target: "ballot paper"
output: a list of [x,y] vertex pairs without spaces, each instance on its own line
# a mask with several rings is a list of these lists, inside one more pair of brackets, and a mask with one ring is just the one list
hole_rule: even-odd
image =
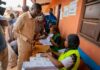
[[64,53],[66,49],[62,49],[57,51],[60,53]]
[[41,53],[37,54],[36,53],[36,57],[30,57],[30,62],[34,62],[35,66],[36,64],[38,68],[40,66],[46,67],[50,67],[48,66],[53,67],[54,67],[54,65],[48,58],[44,57],[41,56]]
[[43,39],[39,40],[40,43],[44,45],[48,45],[52,46],[52,42],[51,44],[50,39],[53,35],[54,34],[49,34],[47,38],[45,39]]
[[30,57],[30,61],[28,62],[24,62],[22,68],[22,70],[58,70],[55,66],[49,59],[45,57],[41,57],[39,53],[38,55],[35,56],[37,57]]

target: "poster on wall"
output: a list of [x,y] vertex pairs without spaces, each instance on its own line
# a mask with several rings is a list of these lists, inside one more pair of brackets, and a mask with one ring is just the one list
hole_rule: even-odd
[[76,15],[77,9],[77,2],[78,1],[74,0],[69,4],[69,15]]
[[64,9],[63,17],[67,17],[69,14],[69,7],[67,6],[65,6]]

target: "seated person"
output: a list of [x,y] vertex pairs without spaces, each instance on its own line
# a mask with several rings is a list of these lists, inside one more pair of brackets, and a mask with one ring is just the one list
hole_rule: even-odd
[[53,57],[52,56],[51,54],[47,53],[43,54],[43,56],[48,57],[52,62],[55,66],[62,70],[77,70],[79,66],[80,60],[80,55],[78,49],[79,44],[80,42],[79,37],[75,34],[70,34],[68,37],[68,39],[67,37],[65,42],[67,47],[67,50],[59,56],[58,60]]
[[51,29],[53,33],[53,36],[50,40],[50,41],[52,45],[51,47],[50,45],[51,50],[55,52],[59,52],[57,51],[64,48],[63,46],[63,42],[64,43],[60,35],[58,27],[54,25],[54,27],[53,25]]
[[50,45],[48,46],[52,45],[50,41],[51,37],[53,36],[52,27],[51,25],[50,32],[48,35],[45,31],[44,35],[43,33],[42,36],[39,37],[39,41],[38,44],[43,45]]
[[40,39],[38,43],[37,44],[41,45],[39,44],[44,45],[49,45],[51,47],[52,51],[58,52],[58,50],[63,48],[62,45],[63,47],[63,42],[61,37],[57,26],[53,25],[50,27],[50,32],[47,37],[43,38],[45,39]]

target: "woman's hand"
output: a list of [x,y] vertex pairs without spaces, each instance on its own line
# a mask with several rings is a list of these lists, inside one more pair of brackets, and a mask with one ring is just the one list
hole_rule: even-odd
[[41,54],[41,56],[46,57],[48,58],[52,56],[52,54],[50,53],[45,53]]
[[53,43],[54,43],[54,41],[51,37],[50,39],[50,42]]
[[50,41],[53,45],[58,47],[58,44],[54,42],[54,41],[51,37]]
[[32,40],[28,40],[26,41],[32,45],[36,44],[34,43],[36,42]]
[[49,59],[55,66],[60,68],[63,67],[62,63],[56,59],[49,53],[45,53],[41,55],[44,57],[50,58]]

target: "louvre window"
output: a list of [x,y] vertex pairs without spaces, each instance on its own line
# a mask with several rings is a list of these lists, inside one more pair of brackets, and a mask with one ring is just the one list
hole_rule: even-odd
[[85,4],[84,16],[82,22],[81,35],[93,42],[100,46],[100,0],[87,0],[87,2]]

